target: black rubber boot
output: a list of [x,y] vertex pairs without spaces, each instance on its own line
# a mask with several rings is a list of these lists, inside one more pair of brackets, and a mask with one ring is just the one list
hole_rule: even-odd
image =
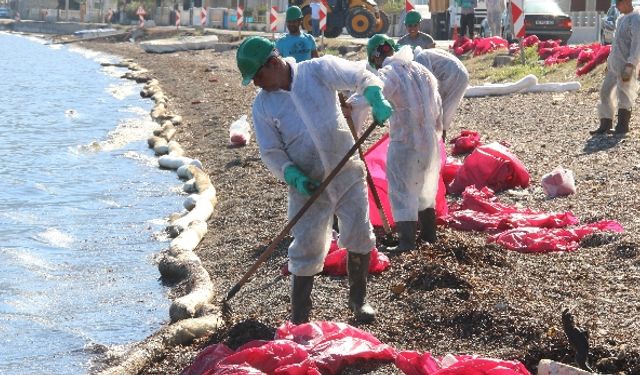
[[629,132],[629,124],[631,116],[631,111],[626,109],[619,109],[618,112],[618,117],[617,122],[614,133],[617,134],[624,134]]
[[365,323],[371,322],[375,319],[376,311],[365,301],[368,271],[370,262],[370,253],[364,254],[360,254],[349,252],[347,264],[349,291],[349,307],[353,312],[356,320]]
[[613,124],[613,120],[611,119],[605,118],[601,118],[600,121],[600,125],[598,129],[591,131],[590,132],[591,135],[600,134],[604,134],[612,130]]
[[432,244],[437,241],[436,226],[436,214],[434,208],[428,208],[422,211],[419,211],[420,235],[421,240],[428,242]]
[[417,222],[413,221],[401,221],[396,223],[396,231],[398,235],[398,245],[394,247],[387,247],[385,251],[399,253],[408,251],[415,250],[416,244]]
[[291,322],[295,324],[300,324],[309,322],[309,317],[312,306],[311,294],[314,276],[297,276],[293,275],[291,297]]

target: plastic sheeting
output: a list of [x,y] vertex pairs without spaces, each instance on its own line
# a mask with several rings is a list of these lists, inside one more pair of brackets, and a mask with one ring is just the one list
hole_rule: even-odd
[[479,188],[486,186],[497,192],[508,189],[519,187],[526,188],[529,184],[529,173],[523,164],[504,146],[496,142],[490,144],[478,147],[466,158],[462,166],[458,171],[454,180],[449,187],[449,191],[454,194],[461,194],[467,186],[473,185]]
[[475,131],[467,130],[463,129],[459,135],[449,141],[449,143],[454,144],[454,146],[451,152],[452,155],[460,155],[468,153],[474,150],[474,149],[482,144],[480,140],[480,134]]
[[450,214],[447,221],[450,226],[457,229],[467,231],[474,230],[488,232],[502,231],[515,228],[528,227],[553,228],[563,228],[567,226],[576,224],[580,221],[570,212],[554,213],[537,212],[529,209],[523,209],[505,205],[497,201],[492,190],[487,188],[479,189],[468,187],[463,194],[463,198],[461,206]]
[[[386,175],[386,160],[389,141],[388,133],[383,136],[365,152],[365,160],[381,201],[383,209],[388,219],[391,226],[395,225],[388,197],[388,189]],[[436,199],[436,217],[445,217],[448,213],[448,209],[445,195],[447,190],[442,177],[442,171],[447,159],[444,144],[440,140],[441,166],[441,174]],[[371,225],[381,227],[383,223],[379,213],[370,186],[369,189],[369,212]]]
[[575,181],[573,172],[562,167],[560,165],[552,171],[546,174],[542,177],[541,182],[542,187],[545,193],[551,198],[559,196],[564,196],[574,194],[576,193]]
[[439,359],[434,357],[429,353],[422,354],[412,351],[399,352],[396,358],[395,365],[402,370],[404,374],[411,375],[529,375],[530,373],[523,364],[517,361],[507,361],[494,359],[471,355],[463,355],[459,356],[447,355]]
[[459,207],[452,207],[452,212],[446,220],[449,225],[455,228],[463,230],[474,230],[497,233],[489,237],[486,241],[497,243],[509,249],[524,252],[572,251],[577,249],[582,238],[597,231],[605,231],[622,232],[624,228],[616,221],[604,220],[571,228],[566,227],[579,224],[579,220],[571,212],[551,213],[540,212],[529,209],[510,206],[500,203],[489,188],[484,188],[479,190],[473,187],[468,187],[464,192],[462,202]]
[[371,334],[344,323],[326,322],[314,322],[298,325],[287,322],[277,330],[273,341],[251,341],[234,351],[222,344],[216,344],[209,346],[200,352],[192,364],[180,375],[265,374],[310,375],[329,374],[338,374],[347,366],[364,361],[373,361],[393,363],[406,375],[451,375],[455,374],[492,375],[531,375],[521,362],[515,361],[506,361],[470,355],[448,355],[438,359],[427,353],[421,353],[414,351],[398,351],[394,348],[381,342]]
[[[322,273],[327,275],[338,276],[343,276],[347,275],[347,267],[348,249],[339,247],[336,239],[333,239],[330,245],[329,252],[325,258]],[[377,274],[386,270],[390,266],[390,261],[388,257],[374,248],[371,252],[369,271],[370,274]],[[286,275],[290,274],[287,263],[282,267],[282,273]]]
[[567,229],[552,229],[529,227],[511,229],[489,237],[487,242],[495,242],[509,249],[524,252],[537,252],[535,253],[558,251],[575,251],[579,246],[580,240],[586,236],[598,231],[623,232],[623,228],[617,221],[604,220],[598,222],[579,226],[575,228]]
[[460,56],[472,51],[474,56],[480,56],[494,51],[501,48],[505,49],[509,47],[508,41],[500,37],[496,36],[484,38],[478,37],[472,40],[463,36],[455,40],[454,43],[450,48],[456,56]]

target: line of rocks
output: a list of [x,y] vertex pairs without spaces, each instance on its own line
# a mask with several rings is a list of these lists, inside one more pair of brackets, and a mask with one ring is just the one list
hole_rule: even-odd
[[178,176],[186,181],[183,185],[183,190],[190,194],[184,202],[185,212],[175,213],[170,216],[170,225],[165,229],[172,239],[169,248],[161,252],[157,257],[159,271],[163,279],[174,282],[185,280],[184,285],[189,286],[186,294],[173,300],[169,312],[171,323],[144,340],[136,344],[123,355],[107,355],[107,362],[111,367],[101,370],[100,375],[120,375],[137,374],[145,367],[162,356],[170,346],[190,344],[195,339],[211,335],[224,325],[220,310],[210,303],[215,297],[214,287],[209,274],[194,251],[207,232],[207,221],[213,213],[217,202],[216,190],[209,177],[202,169],[200,160],[188,158],[179,143],[173,140],[178,128],[182,123],[182,116],[170,113],[167,109],[168,98],[163,92],[158,81],[149,77],[148,71],[142,68],[131,60],[124,60],[118,63],[102,63],[103,66],[109,65],[129,68],[122,78],[134,80],[139,83],[146,83],[139,94],[156,102],[150,114],[153,120],[160,124],[159,128],[154,130],[152,136],[148,138],[148,144],[159,157],[158,162],[161,168],[175,170]]

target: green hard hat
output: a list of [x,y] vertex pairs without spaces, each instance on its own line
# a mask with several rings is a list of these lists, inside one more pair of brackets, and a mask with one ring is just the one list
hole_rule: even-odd
[[367,54],[369,59],[371,59],[372,55],[380,45],[387,44],[395,50],[397,49],[395,41],[392,38],[385,34],[376,34],[370,38],[367,45]]
[[275,48],[274,43],[268,39],[260,36],[251,36],[241,43],[237,51],[236,56],[237,65],[241,73],[243,79],[242,84],[246,86],[251,82],[254,76],[258,71],[268,60]]
[[287,9],[286,14],[286,20],[287,22],[291,21],[295,21],[300,19],[304,17],[303,16],[301,9],[297,6],[292,6]]
[[419,23],[422,19],[421,15],[418,11],[414,10],[411,10],[406,14],[404,24],[407,25],[414,25]]

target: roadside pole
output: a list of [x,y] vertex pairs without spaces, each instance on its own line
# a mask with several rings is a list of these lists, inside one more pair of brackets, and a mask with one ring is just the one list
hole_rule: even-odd
[[325,51],[324,50],[324,36],[327,25],[326,26],[327,20],[327,5],[326,0],[321,0],[320,5],[320,16],[319,25],[321,32],[321,50]]
[[241,33],[242,28],[243,24],[243,9],[241,4],[241,0],[237,0],[237,20],[238,32],[238,36],[240,39],[242,38]]
[[521,58],[521,62],[523,65],[526,63],[525,52],[524,48],[523,41],[525,37],[524,8],[524,0],[510,0],[509,2],[511,18],[511,28],[512,36],[519,39],[519,43]]

